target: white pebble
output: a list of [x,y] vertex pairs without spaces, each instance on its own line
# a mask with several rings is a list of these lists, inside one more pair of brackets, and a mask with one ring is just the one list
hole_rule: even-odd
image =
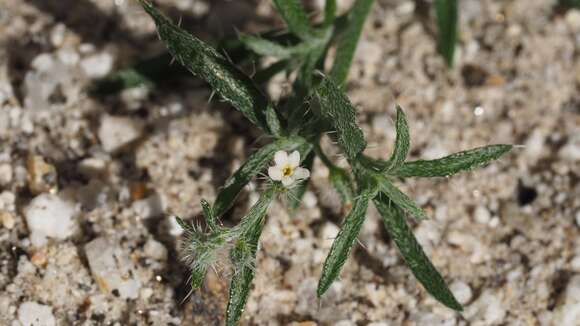
[[167,259],[168,252],[164,245],[158,241],[151,239],[150,239],[145,243],[144,248],[144,252],[147,256],[156,260],[162,261]]
[[468,303],[471,299],[473,294],[471,289],[469,285],[461,281],[456,281],[450,285],[450,289],[458,301],[459,303],[464,304]]
[[18,309],[18,320],[22,326],[56,326],[56,321],[54,315],[53,317],[52,309],[50,306],[38,304],[38,303],[29,301],[21,304]]
[[491,215],[487,208],[485,206],[479,205],[475,210],[474,215],[475,221],[481,224],[487,224],[489,223],[491,219]]
[[142,218],[145,219],[162,215],[166,208],[166,204],[162,196],[156,193],[148,197],[134,202],[132,205],[133,210]]
[[29,205],[25,208],[24,213],[28,227],[31,233],[30,240],[34,246],[41,246],[47,243],[47,238],[65,239],[75,233],[77,226],[77,222],[75,218],[77,211],[73,203],[63,199],[57,195],[53,194],[41,194],[33,199]]
[[12,181],[12,177],[13,173],[11,165],[7,163],[3,163],[1,164],[0,165],[0,185],[7,185]]
[[133,265],[128,255],[119,244],[102,237],[94,240],[85,245],[85,251],[92,274],[97,284],[102,291],[108,294],[113,293],[117,290],[120,297],[124,299],[135,299],[139,296],[139,292],[141,285],[139,281],[134,278]]
[[143,129],[143,125],[142,121],[123,117],[119,117],[104,115],[101,120],[101,123],[98,132],[98,136],[105,151],[110,152],[116,152],[124,146],[137,139],[141,136]]
[[570,132],[571,137],[569,138],[567,143],[560,149],[558,153],[559,157],[565,160],[572,161],[580,161],[580,129],[575,129]]
[[102,53],[100,54],[95,54],[83,59],[80,64],[82,69],[89,78],[101,78],[107,75],[112,70],[113,64],[113,58],[111,54],[107,53]]

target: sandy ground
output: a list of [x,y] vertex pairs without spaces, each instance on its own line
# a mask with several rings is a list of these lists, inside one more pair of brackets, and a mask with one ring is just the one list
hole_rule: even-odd
[[[360,237],[362,245],[354,251],[338,281],[319,304],[314,293],[321,267],[340,223],[336,196],[326,182],[327,169],[316,161],[311,186],[300,209],[290,216],[281,200],[272,205],[258,258],[258,272],[242,323],[249,325],[580,325],[580,60],[580,12],[555,9],[554,1],[536,0],[493,1],[461,0],[461,32],[455,68],[448,70],[436,52],[430,11],[412,1],[379,0],[371,14],[350,75],[348,94],[359,110],[359,120],[370,144],[367,154],[387,159],[394,139],[393,118],[395,100],[407,110],[412,136],[412,158],[432,158],[491,143],[522,144],[506,157],[486,168],[447,179],[409,180],[402,186],[433,218],[413,225],[420,242],[466,308],[463,314],[454,313],[428,297],[405,266],[372,208]],[[209,275],[204,288],[188,297],[187,272],[177,256],[179,230],[168,216],[175,213],[189,220],[200,216],[199,199],[213,199],[217,188],[262,140],[258,131],[232,109],[215,101],[208,103],[210,91],[197,80],[176,80],[152,90],[139,89],[104,98],[87,96],[87,88],[96,79],[139,58],[149,57],[162,51],[151,22],[135,4],[124,0],[0,0],[0,325],[220,325],[227,293],[227,272]],[[174,18],[183,17],[183,26],[205,39],[231,34],[233,25],[242,30],[259,31],[280,23],[273,15],[269,1],[158,0],[158,4]],[[260,183],[253,183],[223,223],[234,224],[257,194]],[[270,85],[273,93],[280,92],[280,85]]]

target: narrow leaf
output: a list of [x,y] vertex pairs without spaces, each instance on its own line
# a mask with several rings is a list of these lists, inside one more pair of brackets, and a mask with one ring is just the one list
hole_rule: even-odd
[[348,159],[353,160],[366,148],[366,142],[362,130],[357,126],[355,110],[348,98],[337,86],[332,80],[325,76],[319,86],[315,91],[320,104],[320,113],[325,120],[332,125],[337,132],[338,142]]
[[401,177],[445,177],[450,176],[459,172],[470,170],[479,167],[497,159],[512,149],[512,145],[498,144],[500,145],[491,145],[473,149],[453,154],[440,159],[432,160],[422,160],[407,162],[403,164],[400,168],[391,174]]
[[334,22],[336,18],[337,6],[336,0],[326,0],[324,11],[324,16],[323,27],[327,27],[332,25]]
[[284,131],[282,127],[280,119],[275,109],[272,105],[268,105],[266,109],[266,119],[268,127],[272,135],[276,137],[279,137],[283,135]]
[[433,297],[446,306],[457,311],[462,311],[462,307],[457,301],[452,293],[448,288],[443,278],[436,269],[426,255],[407,224],[402,209],[383,195],[380,195],[375,198],[374,202],[383,220],[385,227],[397,246],[406,263],[409,267],[417,279]]
[[266,215],[268,208],[274,197],[274,190],[270,188],[263,193],[258,201],[243,219],[240,225],[240,236],[230,254],[234,268],[234,274],[230,283],[229,298],[226,313],[226,326],[232,326],[237,325],[242,314],[248,298],[252,281],[255,273],[255,262],[259,239],[263,229]]
[[278,11],[286,23],[290,31],[303,40],[307,40],[311,39],[314,34],[307,15],[304,9],[299,0],[274,0],[274,3]]
[[206,222],[211,231],[216,231],[219,227],[219,225],[217,219],[213,213],[213,211],[210,204],[205,199],[201,199],[201,205]]
[[409,213],[419,219],[425,219],[428,217],[423,210],[415,204],[413,200],[404,193],[397,188],[388,180],[382,176],[378,176],[377,178],[379,181],[379,186],[382,192],[391,200],[396,204]]
[[233,204],[239,193],[250,180],[264,169],[267,164],[271,161],[276,151],[283,150],[289,151],[304,146],[304,141],[300,138],[295,137],[293,138],[284,138],[263,147],[251,155],[233,175],[227,179],[223,187],[219,192],[213,206],[213,214],[217,217],[222,216]]
[[232,105],[247,117],[252,122],[267,132],[269,132],[264,111],[269,104],[266,98],[252,82],[249,78],[228,61],[226,57],[220,54],[216,50],[179,27],[164,16],[146,0],[139,0],[144,9],[155,21],[159,36],[175,59],[192,73],[208,82],[211,86],[224,100]]
[[453,64],[454,54],[457,40],[458,18],[458,0],[436,0],[435,4],[436,6],[436,11],[438,30],[438,52],[444,57],[447,64],[451,67]]
[[349,205],[353,203],[354,197],[354,191],[351,178],[349,174],[346,170],[336,166],[326,155],[322,150],[318,144],[314,148],[317,155],[325,166],[329,169],[329,179],[331,183],[339,195],[344,205]]
[[402,166],[405,161],[409,151],[410,147],[410,138],[409,129],[405,115],[401,107],[397,105],[397,111],[396,132],[397,134],[395,143],[395,147],[392,155],[388,162],[387,170],[386,168],[385,172],[389,173],[391,171],[396,170]]
[[289,59],[295,56],[303,56],[307,54],[315,44],[305,42],[290,46],[285,46],[266,39],[255,36],[245,34],[241,34],[240,39],[249,49],[258,54],[265,56],[270,56],[282,59]]
[[357,0],[351,9],[347,17],[347,21],[346,26],[340,35],[337,44],[336,58],[331,69],[330,76],[336,84],[342,86],[346,80],[351,66],[359,39],[367,17],[374,2],[374,0]]
[[334,241],[323,266],[322,273],[318,285],[317,292],[317,296],[320,297],[329,289],[331,285],[338,276],[348,257],[353,247],[364,222],[369,201],[374,194],[374,190],[365,190],[355,201],[352,209],[346,217],[342,224],[341,229]]

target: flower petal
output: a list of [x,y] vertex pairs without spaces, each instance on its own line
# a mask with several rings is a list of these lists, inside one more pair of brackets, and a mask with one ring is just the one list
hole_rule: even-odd
[[273,180],[278,181],[282,180],[283,172],[282,174],[282,169],[278,166],[273,166],[268,168],[268,173],[269,177]]
[[310,174],[310,172],[308,169],[300,167],[297,167],[294,171],[293,177],[296,179],[305,179],[309,178]]
[[281,181],[282,183],[285,187],[289,187],[291,185],[295,182],[295,180],[293,176],[284,176]]
[[288,156],[287,152],[283,151],[278,151],[275,153],[274,160],[276,164],[281,166],[284,165],[288,162]]
[[298,151],[294,151],[289,155],[288,159],[288,163],[294,168],[298,167],[300,163],[300,154]]

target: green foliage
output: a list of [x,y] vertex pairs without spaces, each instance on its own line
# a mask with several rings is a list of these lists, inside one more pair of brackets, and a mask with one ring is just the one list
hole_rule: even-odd
[[558,5],[565,8],[573,8],[580,9],[580,0],[558,0]]
[[376,197],[374,201],[377,208],[381,216],[386,229],[397,246],[406,263],[412,271],[415,276],[430,294],[443,304],[450,308],[458,311],[462,311],[462,307],[457,301],[449,289],[448,289],[444,280],[425,254],[405,220],[403,210],[390,199],[388,195],[383,193]]
[[[268,180],[260,198],[238,225],[229,228],[221,225],[218,220],[234,205],[240,192],[249,182],[263,172],[276,155],[278,161],[284,161],[286,156],[278,151],[299,151],[301,160],[300,166],[312,170],[316,156],[329,169],[329,180],[340,196],[347,214],[324,264],[317,292],[319,298],[329,289],[349,257],[365,219],[369,202],[373,201],[381,214],[384,224],[413,274],[431,295],[449,308],[456,310],[462,309],[433,265],[426,256],[405,220],[405,212],[421,220],[427,215],[412,199],[397,188],[394,182],[402,178],[447,176],[487,164],[512,150],[510,145],[494,145],[458,153],[436,160],[406,162],[411,145],[409,129],[404,112],[397,106],[395,147],[389,160],[376,160],[363,155],[367,143],[356,119],[356,113],[343,88],[361,32],[372,5],[373,0],[358,0],[345,16],[336,17],[336,1],[327,0],[322,23],[314,27],[298,0],[274,0],[275,4],[291,33],[278,38],[266,33],[257,36],[241,35],[240,45],[260,56],[275,56],[280,60],[256,74],[254,80],[245,75],[216,50],[188,33],[163,16],[147,0],[139,0],[156,23],[160,37],[174,57],[193,74],[203,79],[227,102],[244,114],[247,119],[260,128],[271,138],[271,142],[254,152],[224,184],[212,205],[203,199],[201,205],[205,219],[205,227],[185,224],[181,219],[176,220],[186,232],[182,249],[184,260],[191,268],[192,288],[199,288],[203,283],[207,269],[227,259],[232,272],[225,325],[232,326],[239,322],[256,272],[256,256],[268,209],[276,195],[286,195],[289,208],[296,209],[309,184],[307,179],[287,187],[280,181]],[[297,70],[297,76],[290,98],[282,100],[283,106],[274,105],[255,85],[267,82],[276,72]],[[322,151],[319,140],[326,134],[337,143],[342,155],[347,158],[350,169],[339,168]],[[336,58],[329,72],[323,70],[328,49],[333,46],[337,48]],[[281,168],[273,167],[271,176],[281,172]]]
[[439,32],[438,39],[438,51],[444,58],[449,67],[453,65],[454,54],[457,40],[458,28],[458,0],[435,0],[437,23]]

